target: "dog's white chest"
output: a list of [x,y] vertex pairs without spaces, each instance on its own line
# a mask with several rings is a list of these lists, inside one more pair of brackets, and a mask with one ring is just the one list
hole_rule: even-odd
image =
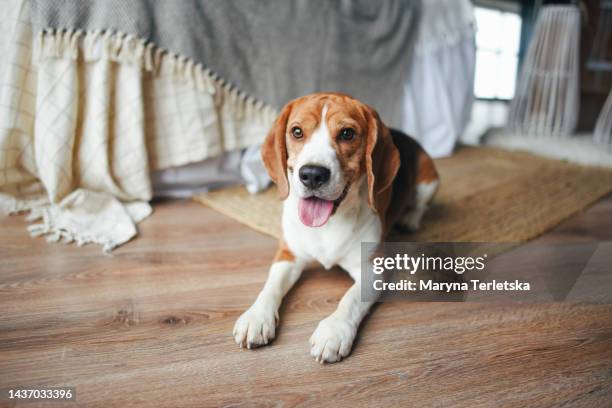
[[337,213],[333,215],[325,225],[316,228],[305,226],[299,219],[297,211],[297,201],[289,198],[284,202],[283,221],[283,232],[285,241],[292,252],[298,257],[309,260],[316,260],[328,269],[339,263],[349,255],[354,256],[359,256],[361,241],[378,241],[380,237],[381,227],[379,218],[366,207],[358,206],[343,209],[342,206]]

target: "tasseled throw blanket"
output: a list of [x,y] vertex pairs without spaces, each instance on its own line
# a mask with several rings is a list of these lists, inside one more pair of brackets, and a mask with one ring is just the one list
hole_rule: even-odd
[[0,94],[0,203],[8,212],[31,211],[30,220],[41,219],[29,228],[33,235],[45,235],[50,239],[81,243],[96,242],[109,251],[137,234],[135,224],[150,214],[151,185],[149,172],[198,161],[261,142],[278,108],[294,97],[317,91],[342,91],[374,105],[389,124],[399,124],[403,85],[408,69],[412,42],[418,18],[419,1],[386,0],[382,2],[356,1],[264,0],[243,1],[207,0],[193,1],[100,0],[10,0],[15,8],[5,43]]

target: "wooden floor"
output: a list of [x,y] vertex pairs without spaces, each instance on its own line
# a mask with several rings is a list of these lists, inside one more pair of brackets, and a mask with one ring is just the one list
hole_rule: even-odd
[[[122,407],[135,406],[167,407],[238,406],[378,406],[603,407],[612,405],[612,306],[563,303],[518,306],[486,303],[386,303],[377,306],[363,325],[352,354],[343,363],[320,366],[309,356],[308,340],[318,321],[330,314],[351,282],[341,271],[309,270],[291,291],[280,313],[281,324],[277,340],[270,346],[255,350],[238,349],[230,334],[236,317],[252,302],[263,284],[276,242],[202,206],[189,202],[167,202],[156,205],[154,215],[140,225],[141,237],[105,256],[96,245],[80,248],[28,238],[22,216],[0,218],[0,388],[16,386],[75,386],[78,400],[66,406]],[[539,239],[557,241],[612,240],[612,196]]]

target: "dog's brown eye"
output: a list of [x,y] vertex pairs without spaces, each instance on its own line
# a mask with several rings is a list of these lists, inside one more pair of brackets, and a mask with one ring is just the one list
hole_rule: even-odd
[[340,133],[340,137],[342,140],[349,141],[353,139],[355,135],[355,133],[354,129],[350,128],[343,128]]
[[297,139],[299,139],[303,137],[303,132],[301,128],[297,127],[293,127],[291,131],[292,135]]

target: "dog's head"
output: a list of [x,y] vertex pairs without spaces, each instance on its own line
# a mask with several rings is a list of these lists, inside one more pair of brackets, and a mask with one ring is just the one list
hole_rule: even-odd
[[341,205],[349,190],[361,180],[367,180],[369,206],[376,212],[382,211],[379,195],[390,187],[400,165],[399,153],[393,142],[389,130],[381,121],[375,110],[353,98],[340,94],[313,94],[293,100],[285,106],[275,121],[262,146],[262,159],[272,179],[277,185],[280,198],[285,199],[291,190],[299,199],[299,215],[303,224],[314,227],[324,225],[337,208]]

